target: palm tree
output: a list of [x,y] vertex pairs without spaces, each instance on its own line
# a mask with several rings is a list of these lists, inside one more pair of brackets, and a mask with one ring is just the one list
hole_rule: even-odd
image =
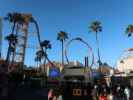
[[41,42],[41,46],[45,48],[46,49],[44,50],[51,49],[51,45],[49,40],[45,40]]
[[11,33],[12,34],[10,34],[4,38],[8,41],[9,44],[7,54],[6,61],[9,61],[9,58],[12,51],[14,53],[15,51],[15,47],[18,41],[18,40],[16,35]]
[[45,85],[47,88],[47,82],[46,69],[45,71],[46,67],[46,61],[47,59],[49,63],[50,62],[52,64],[47,55],[47,49],[51,49],[51,44],[49,40],[45,40],[41,42],[40,41],[41,50],[43,51],[45,59],[44,60],[44,65],[43,63],[44,66],[43,71],[44,73]]
[[8,13],[6,17],[3,18],[6,20],[7,20],[12,23],[17,23],[17,21],[20,25],[21,24],[24,22],[24,18],[22,14],[20,13],[15,13],[17,12],[13,13]]
[[[35,57],[35,62],[37,62],[37,67],[41,61],[41,59],[37,54]],[[38,62],[39,62],[39,63],[38,64]]]
[[66,40],[67,38],[68,40],[68,33],[64,32],[65,31],[60,31],[57,36],[57,40],[59,40],[62,44],[62,65],[64,68],[64,43]]
[[132,36],[133,32],[133,25],[131,24],[129,25],[128,25],[125,32],[128,36],[128,37]]
[[46,63],[46,61],[47,57],[46,59],[47,53],[47,49],[51,49],[51,44],[49,40],[45,40],[40,43],[42,45],[40,46],[44,48],[45,57],[44,62],[44,72],[46,72],[45,69],[46,65],[45,67]]
[[91,29],[91,31],[95,33],[96,39],[97,49],[98,59],[98,63],[100,67],[102,64],[100,56],[99,45],[98,36],[98,32],[101,32],[102,30],[101,22],[97,21],[93,21],[95,22],[92,22],[89,28]]
[[44,51],[42,51],[41,49],[37,51],[36,54],[35,60],[37,63],[37,67],[41,67],[39,66],[42,65],[42,60],[44,57]]
[[[17,36],[18,28],[18,24],[22,24],[23,21],[24,23],[24,19],[20,13],[8,13],[6,17],[4,17],[4,20],[8,20],[9,22],[13,24],[12,31],[10,35],[6,37],[6,41],[7,39],[9,43],[9,46],[6,60],[8,61],[9,60],[9,56],[10,56],[12,50],[13,50],[12,63],[13,63],[15,55],[15,51],[17,42]],[[16,22],[17,23],[16,34],[15,35],[13,34],[16,26]]]
[[42,50],[38,50],[36,53],[35,61],[40,62],[41,65],[41,62],[44,57],[44,52]]

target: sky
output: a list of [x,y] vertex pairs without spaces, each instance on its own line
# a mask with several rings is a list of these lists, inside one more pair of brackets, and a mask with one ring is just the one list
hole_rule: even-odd
[[[6,16],[8,12],[14,12],[31,13],[35,17],[38,22],[40,30],[41,40],[50,40],[52,45],[52,49],[48,51],[49,57],[52,61],[61,61],[61,44],[57,39],[57,33],[62,30],[68,33],[69,38],[66,42],[66,43],[73,38],[78,37],[80,37],[84,39],[91,47],[95,56],[95,61],[97,58],[97,50],[95,37],[94,33],[90,32],[88,26],[89,28],[90,23],[96,20],[100,21],[102,23],[103,31],[98,34],[100,53],[102,61],[102,62],[106,62],[113,67],[115,67],[116,63],[117,60],[122,56],[123,52],[125,49],[133,47],[133,37],[128,38],[125,34],[125,30],[128,24],[133,24],[133,5],[132,7],[133,1],[131,0],[0,0],[0,16]],[[83,63],[84,57],[90,53],[90,50],[88,53],[88,49],[86,46],[79,42],[76,41],[70,44],[68,51],[68,56],[71,61],[75,61],[77,60]],[[9,23],[4,21],[3,24],[3,34],[5,35],[9,33],[10,31]],[[6,42],[4,42],[3,50],[3,54],[5,57],[6,49]],[[30,53],[27,53],[28,57],[32,57]]]

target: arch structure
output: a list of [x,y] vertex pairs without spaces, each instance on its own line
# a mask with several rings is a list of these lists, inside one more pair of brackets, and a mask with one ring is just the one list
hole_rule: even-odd
[[85,41],[81,38],[79,37],[77,37],[72,39],[66,44],[65,49],[65,57],[68,64],[70,63],[69,60],[68,55],[67,57],[67,52],[70,44],[74,42],[75,41],[77,41],[83,43],[85,46],[86,44],[86,46],[88,49],[88,55],[90,58],[91,59],[92,59],[90,64],[89,67],[91,68],[93,66],[94,62],[94,54],[93,54],[91,46]]

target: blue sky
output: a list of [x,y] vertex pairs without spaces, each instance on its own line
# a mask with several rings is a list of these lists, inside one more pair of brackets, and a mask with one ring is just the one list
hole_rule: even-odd
[[[133,47],[133,37],[129,38],[124,34],[126,28],[128,24],[133,24],[133,5],[132,7],[133,1],[131,0],[0,0],[0,16],[4,16],[9,12],[17,12],[32,13],[32,14],[38,21],[40,28],[41,39],[43,40],[46,39],[51,40],[52,46],[52,50],[49,50],[49,56],[51,60],[57,61],[61,61],[61,46],[60,42],[56,40],[57,38],[57,33],[61,30],[65,31],[69,33],[69,39],[71,39],[75,37],[80,36],[88,42],[91,46],[95,55],[95,58],[97,58],[96,49],[96,43],[94,34],[89,33],[89,31],[88,27],[92,21],[97,20],[101,21],[103,27],[103,31],[99,34],[100,47],[101,57],[103,62],[106,62],[112,66],[114,66],[117,60],[121,56],[123,51],[127,48]],[[80,60],[82,63],[83,61],[84,56],[88,54],[87,49],[81,44],[83,43],[75,42],[72,45],[71,43],[68,53],[70,60]],[[5,35],[10,32],[9,25],[7,22],[4,22],[3,29],[3,34],[6,34]],[[5,53],[5,49],[3,49],[4,54]]]

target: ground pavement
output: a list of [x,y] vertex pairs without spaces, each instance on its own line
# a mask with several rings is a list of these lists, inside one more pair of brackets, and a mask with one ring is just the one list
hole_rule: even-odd
[[15,91],[14,97],[11,97],[15,100],[47,100],[47,89],[43,88],[36,88],[22,87],[18,87],[20,88],[16,89],[16,93]]

